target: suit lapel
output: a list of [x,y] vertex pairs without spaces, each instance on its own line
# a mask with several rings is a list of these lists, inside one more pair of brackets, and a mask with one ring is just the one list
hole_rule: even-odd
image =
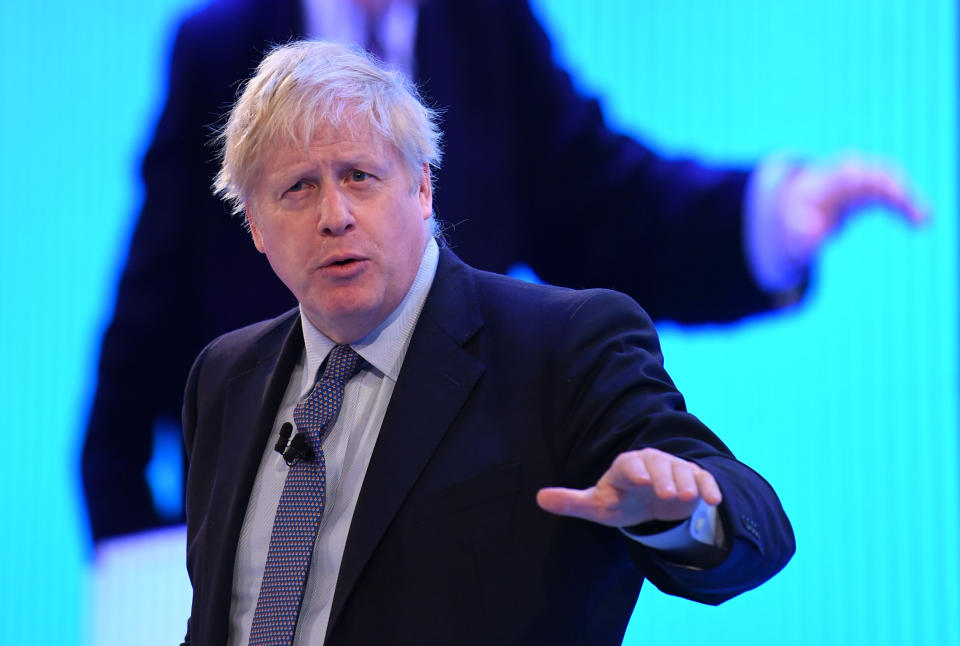
[[[213,552],[222,555],[215,562],[216,570],[211,578],[216,588],[212,598],[217,600],[214,612],[219,617],[211,625],[224,627],[228,626],[233,573],[239,536],[253,485],[274,420],[292,371],[302,353],[303,339],[299,316],[292,313],[257,346],[257,355],[250,367],[231,377],[225,389],[221,450],[212,499],[224,502],[210,509],[212,520],[209,524],[207,544],[213,547]],[[227,640],[224,632],[220,642]]]
[[380,431],[362,487],[347,539],[331,610],[327,632],[329,636],[361,572],[432,454],[484,370],[484,364],[464,350],[464,345],[482,326],[470,269],[446,250],[442,250],[436,277],[414,333]]

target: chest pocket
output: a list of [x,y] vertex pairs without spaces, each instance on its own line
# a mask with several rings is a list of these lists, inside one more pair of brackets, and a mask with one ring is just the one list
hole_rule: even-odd
[[414,517],[418,522],[457,513],[487,503],[515,496],[521,490],[521,467],[519,463],[512,463],[493,470],[422,494],[414,507]]

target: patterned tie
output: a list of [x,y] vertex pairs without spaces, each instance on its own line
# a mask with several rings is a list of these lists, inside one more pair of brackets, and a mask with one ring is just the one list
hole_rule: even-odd
[[325,461],[321,443],[324,435],[336,419],[342,402],[345,384],[359,369],[361,357],[347,345],[336,345],[328,356],[325,369],[309,394],[294,410],[294,420],[299,430],[307,435],[307,439],[316,456],[312,461],[298,460],[290,466],[278,506],[270,540],[266,565],[253,620],[249,642],[250,646],[276,646],[292,644],[314,542],[323,512],[325,499]]

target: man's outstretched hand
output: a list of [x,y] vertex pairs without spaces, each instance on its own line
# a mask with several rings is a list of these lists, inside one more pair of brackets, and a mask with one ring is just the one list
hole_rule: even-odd
[[719,504],[723,498],[712,474],[696,464],[652,448],[619,454],[595,486],[582,490],[555,487],[541,488],[536,497],[540,507],[551,513],[579,518],[614,527],[627,527],[653,520],[684,520],[692,515],[700,499],[711,505]]
[[925,223],[929,219],[928,209],[913,195],[909,182],[896,170],[887,164],[851,154],[830,161],[809,163],[799,166],[779,190],[777,210],[786,253],[791,262],[807,265],[829,235],[837,229],[848,215],[863,207],[878,205],[886,206],[912,224],[917,225]]

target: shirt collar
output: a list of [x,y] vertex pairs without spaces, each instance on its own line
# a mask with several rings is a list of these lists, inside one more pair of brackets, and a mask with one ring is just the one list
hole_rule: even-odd
[[[431,236],[426,244],[417,273],[410,288],[399,306],[377,327],[361,339],[351,344],[352,348],[377,371],[395,382],[398,377],[408,345],[435,276],[440,251],[436,242]],[[314,326],[305,315],[301,304],[300,314],[305,346],[305,368],[302,374],[300,394],[305,395],[315,382],[318,370],[329,353],[336,344]]]

